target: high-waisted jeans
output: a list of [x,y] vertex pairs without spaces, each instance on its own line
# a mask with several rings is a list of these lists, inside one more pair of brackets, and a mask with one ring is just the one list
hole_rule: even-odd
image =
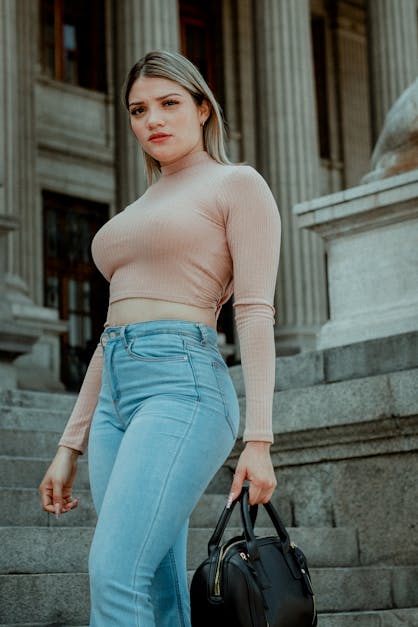
[[186,549],[189,517],[211,479],[230,453],[237,435],[239,422],[238,399],[226,365],[218,349],[216,330],[201,323],[178,320],[156,320],[105,329],[101,337],[104,356],[102,385],[90,432],[88,452],[91,489],[98,519],[89,558],[91,598],[91,627],[190,627],[190,604],[187,580]]

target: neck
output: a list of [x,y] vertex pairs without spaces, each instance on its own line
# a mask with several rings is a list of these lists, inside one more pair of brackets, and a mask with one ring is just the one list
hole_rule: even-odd
[[161,172],[162,176],[170,175],[175,173],[186,168],[191,167],[202,162],[206,161],[211,158],[205,150],[200,150],[189,153],[173,162],[169,164],[165,165],[161,167]]

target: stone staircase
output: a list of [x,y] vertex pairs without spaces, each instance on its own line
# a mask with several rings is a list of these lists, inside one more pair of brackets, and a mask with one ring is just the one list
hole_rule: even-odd
[[[57,520],[40,509],[37,487],[55,450],[58,439],[74,402],[72,395],[11,391],[0,394],[0,627],[26,627],[88,624],[88,589],[87,556],[95,522],[95,515],[89,492],[86,458],[80,458],[75,494],[81,498],[79,509]],[[360,554],[356,529],[348,527],[291,527],[291,507],[285,501],[276,503],[288,527],[292,539],[303,548],[308,558],[320,614],[319,627],[383,627],[418,626],[418,609],[411,607],[417,597],[417,568],[412,566],[365,566],[360,564]],[[195,567],[204,559],[206,543],[224,505],[225,494],[207,492],[192,515],[189,542],[189,558],[190,578]],[[264,511],[260,511],[258,522],[258,535],[270,534],[269,520]],[[233,536],[241,531],[237,511],[228,533]]]

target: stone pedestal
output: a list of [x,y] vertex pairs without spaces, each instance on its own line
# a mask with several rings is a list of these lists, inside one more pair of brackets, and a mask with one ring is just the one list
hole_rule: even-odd
[[9,216],[0,215],[0,265],[0,293],[1,297],[0,302],[0,389],[8,389],[17,387],[18,379],[17,372],[14,361],[18,356],[26,354],[31,351],[33,344],[38,338],[38,333],[32,328],[18,322],[14,317],[11,305],[5,297],[6,289],[5,272],[6,256],[5,254],[6,250],[5,242],[7,234],[16,229],[18,224],[17,220]]
[[330,310],[330,319],[322,328],[318,337],[318,348],[338,346],[369,339],[418,330],[418,169],[403,174],[367,184],[297,205],[294,209],[301,226],[319,233],[326,241],[328,253],[328,279]]

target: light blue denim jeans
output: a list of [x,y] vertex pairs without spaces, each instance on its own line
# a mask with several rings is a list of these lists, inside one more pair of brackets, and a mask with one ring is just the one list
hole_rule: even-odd
[[218,349],[216,330],[203,324],[180,320],[156,320],[105,329],[101,337],[104,355],[102,385],[90,432],[88,452],[90,483],[98,520],[90,552],[91,627],[190,627],[190,602],[187,582],[186,549],[189,517],[211,479],[230,453],[237,435],[239,422],[238,399],[227,367]]

